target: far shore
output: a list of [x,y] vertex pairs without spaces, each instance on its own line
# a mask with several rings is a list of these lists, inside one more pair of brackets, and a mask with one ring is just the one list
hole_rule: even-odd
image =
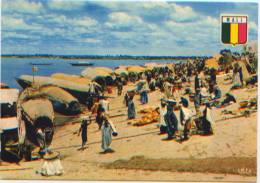
[[190,59],[188,60],[193,60],[197,58],[210,58],[207,56],[203,57],[195,56],[190,57],[182,56],[127,56],[99,56],[101,55],[93,56],[80,56],[74,55],[72,56],[62,55],[57,56],[53,55],[48,56],[38,55],[1,55],[1,59],[4,58],[8,58],[27,59],[37,58],[44,59],[48,59],[55,60],[59,59],[70,60],[106,60],[110,59],[115,60],[175,60],[184,61]]

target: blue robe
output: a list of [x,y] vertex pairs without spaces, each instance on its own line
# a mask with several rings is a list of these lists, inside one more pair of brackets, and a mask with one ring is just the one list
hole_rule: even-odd
[[141,103],[144,104],[148,103],[148,96],[147,91],[142,91],[141,94]]
[[133,100],[129,100],[128,103],[128,119],[134,119],[136,115],[135,108],[135,106]]
[[165,122],[167,126],[167,129],[168,137],[172,137],[174,134],[178,129],[178,121],[176,116],[173,111],[167,111],[167,112],[164,117],[165,118]]
[[106,123],[105,125],[105,122],[102,126],[102,142],[101,146],[104,151],[108,150],[110,145],[112,141],[112,129],[110,125],[111,124]]

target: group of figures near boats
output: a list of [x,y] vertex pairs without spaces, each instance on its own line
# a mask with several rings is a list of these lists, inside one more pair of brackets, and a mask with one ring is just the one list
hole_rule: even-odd
[[[218,87],[216,77],[218,70],[211,68],[205,67],[205,60],[195,60],[192,62],[187,62],[175,64],[166,64],[162,65],[158,64],[142,66],[119,67],[113,71],[107,68],[88,68],[81,73],[81,76],[58,73],[54,74],[49,77],[45,76],[36,76],[22,75],[16,80],[24,90],[20,92],[15,89],[10,89],[2,85],[1,88],[1,93],[6,93],[6,101],[1,101],[2,112],[0,117],[6,120],[5,124],[9,124],[11,126],[2,127],[1,138],[1,153],[7,155],[6,157],[19,160],[23,157],[28,160],[34,159],[37,155],[52,154],[48,148],[52,142],[55,124],[54,119],[56,113],[62,113],[65,115],[72,115],[81,116],[80,120],[81,124],[78,132],[82,138],[82,149],[84,149],[87,141],[87,127],[93,119],[82,114],[85,104],[92,115],[97,114],[95,119],[101,132],[102,141],[101,146],[105,153],[111,151],[110,146],[112,140],[112,136],[117,136],[118,133],[109,116],[109,107],[107,99],[109,97],[104,96],[104,91],[111,92],[111,87],[116,86],[118,91],[118,95],[122,95],[123,87],[129,82],[136,83],[136,89],[125,92],[124,98],[128,113],[128,119],[132,120],[136,118],[136,113],[134,101],[135,94],[140,94],[140,100],[141,104],[147,104],[149,101],[149,93],[159,89],[163,96],[158,110],[160,114],[160,121],[159,125],[161,134],[167,133],[168,140],[178,136],[183,140],[189,138],[193,121],[198,131],[202,131],[203,134],[210,134],[214,133],[214,120],[211,114],[211,107],[220,107],[228,105],[236,101],[235,97],[230,93],[226,93],[225,98],[221,100],[222,94],[221,89]],[[233,70],[233,81],[235,88],[242,87],[246,84],[255,84],[257,80],[251,77],[244,62],[236,62],[243,65],[236,65],[230,70]],[[183,88],[183,85],[190,82],[194,77],[194,88],[190,87]],[[184,96],[188,96],[189,100],[194,102],[196,113],[192,111],[188,99]],[[176,110],[180,110],[179,120],[177,119]],[[199,107],[205,104],[202,114]],[[247,80],[249,75],[251,80]]]

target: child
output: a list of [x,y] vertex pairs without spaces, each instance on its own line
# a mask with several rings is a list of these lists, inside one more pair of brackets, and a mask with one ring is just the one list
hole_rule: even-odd
[[[82,117],[81,125],[78,132],[78,136],[79,136],[81,132],[82,144],[82,145],[80,149],[84,150],[86,147],[85,147],[87,140],[87,129],[88,125],[92,122],[91,121],[90,117],[84,117],[86,116]],[[89,118],[89,121],[86,119]]]

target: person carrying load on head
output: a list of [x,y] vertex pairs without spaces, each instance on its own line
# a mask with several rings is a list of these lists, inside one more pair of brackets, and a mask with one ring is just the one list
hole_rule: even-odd
[[181,103],[180,101],[181,106],[180,115],[180,121],[182,126],[184,126],[183,134],[184,136],[184,140],[187,140],[189,138],[189,134],[191,126],[191,121],[193,114],[193,113],[188,107],[188,100],[182,97],[181,98]]

